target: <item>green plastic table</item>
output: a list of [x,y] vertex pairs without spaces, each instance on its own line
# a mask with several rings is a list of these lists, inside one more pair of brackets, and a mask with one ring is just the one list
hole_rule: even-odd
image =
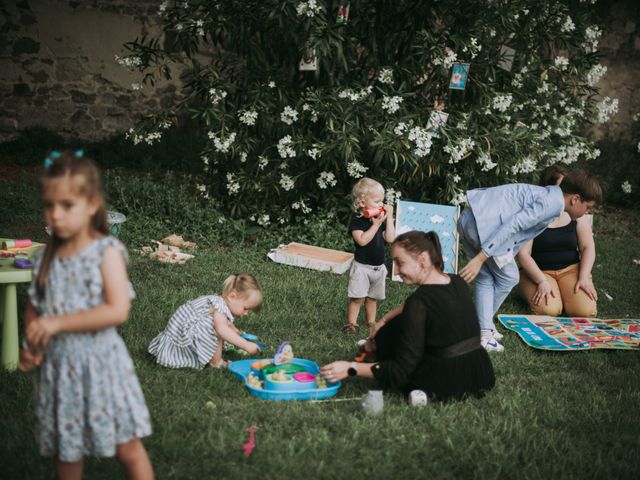
[[[1,363],[4,368],[11,370],[16,369],[19,361],[19,342],[18,321],[17,300],[16,287],[17,283],[30,282],[32,278],[32,269],[21,269],[13,267],[14,258],[10,257],[0,257],[0,320],[2,327]],[[8,252],[21,253],[27,253],[30,259],[37,249],[41,248],[44,245],[36,243],[29,249],[11,250]],[[8,239],[0,238],[0,242]],[[19,258],[26,258],[22,256]]]

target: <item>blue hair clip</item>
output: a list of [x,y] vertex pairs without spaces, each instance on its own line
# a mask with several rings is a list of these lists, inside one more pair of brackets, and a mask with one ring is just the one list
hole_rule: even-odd
[[61,152],[57,150],[53,150],[50,155],[51,158],[53,159],[57,159],[61,157]]
[[75,157],[80,158],[82,158],[84,155],[84,149],[79,149],[74,152]]
[[53,150],[48,157],[45,158],[44,162],[44,166],[45,170],[49,168],[52,164],[54,159],[60,158],[61,154],[58,150]]

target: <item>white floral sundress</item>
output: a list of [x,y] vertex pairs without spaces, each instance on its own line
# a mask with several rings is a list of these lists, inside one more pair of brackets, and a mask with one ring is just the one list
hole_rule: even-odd
[[[79,461],[83,456],[111,457],[115,455],[117,445],[152,434],[151,424],[148,410],[129,353],[115,326],[98,331],[62,333],[51,338],[45,350],[42,364],[35,371],[36,434],[41,455],[54,456],[65,462]],[[127,261],[126,248],[115,238],[108,236],[94,241],[82,251],[70,257],[55,257],[51,264],[44,295],[40,297],[37,293],[35,281],[40,264],[42,251],[34,260],[34,280],[28,290],[31,303],[41,316],[56,316],[90,309],[104,303],[104,285],[100,269],[106,248],[115,246]],[[134,299],[135,293],[129,284],[130,297]]]

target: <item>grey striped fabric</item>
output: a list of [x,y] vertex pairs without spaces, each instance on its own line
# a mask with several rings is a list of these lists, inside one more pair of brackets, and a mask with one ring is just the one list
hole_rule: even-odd
[[229,322],[233,324],[233,317],[223,298],[217,295],[205,295],[189,301],[179,307],[170,319],[166,329],[152,340],[147,351],[156,357],[157,363],[170,368],[181,368],[185,367],[200,369],[207,365],[217,350],[219,341],[214,328],[213,318],[209,312],[210,307],[214,307],[218,312],[227,317]]

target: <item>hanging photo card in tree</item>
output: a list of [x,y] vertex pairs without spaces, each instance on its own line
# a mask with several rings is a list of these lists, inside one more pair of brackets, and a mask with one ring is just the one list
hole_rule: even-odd
[[318,60],[315,53],[315,48],[305,53],[300,61],[299,66],[299,71],[316,71],[318,68]]
[[503,44],[500,51],[500,59],[498,63],[498,67],[506,71],[511,71],[513,63],[515,56],[515,50]]
[[466,86],[467,81],[469,72],[470,64],[466,63],[454,63],[450,81],[449,89],[453,89],[464,90]]
[[346,5],[344,3],[340,3],[338,10],[336,21],[336,25],[341,26],[348,24],[350,5],[348,2]]
[[430,129],[433,133],[433,137],[438,138],[439,136],[439,132],[445,125],[447,121],[449,114],[445,112],[441,111],[432,111],[430,115],[429,122],[428,124]]
[[[426,232],[435,231],[438,235],[441,244],[445,273],[457,273],[458,262],[459,237],[456,226],[459,215],[459,207],[455,206],[431,204],[399,200],[396,206],[396,235],[415,230]],[[400,277],[396,275],[394,266],[392,273],[392,280],[400,281]]]

